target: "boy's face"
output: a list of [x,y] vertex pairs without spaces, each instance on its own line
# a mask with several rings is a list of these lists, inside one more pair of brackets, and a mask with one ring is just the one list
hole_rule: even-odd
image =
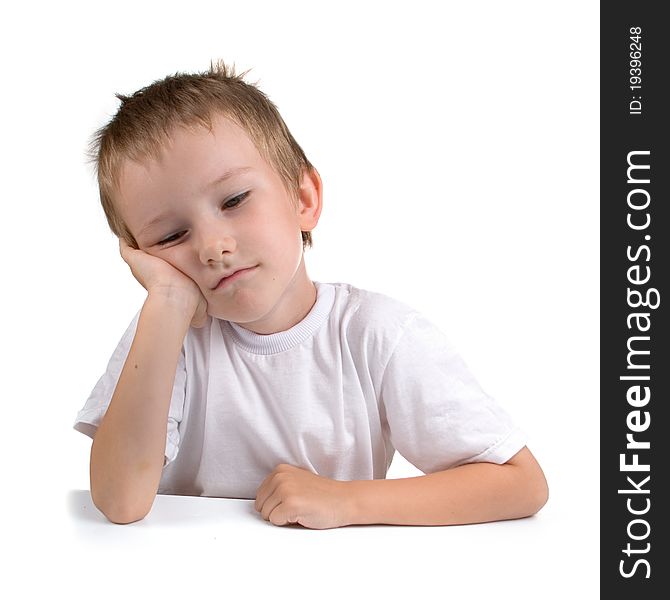
[[[321,183],[317,172],[304,175],[297,202],[292,198],[275,170],[264,160],[245,131],[229,120],[220,116],[214,118],[212,133],[203,127],[196,130],[177,128],[159,160],[148,160],[141,164],[127,160],[121,171],[116,207],[141,249],[166,261],[196,282],[208,304],[208,313],[215,317],[235,322],[253,331],[263,334],[286,330],[301,320],[313,305],[316,295],[314,286],[307,276],[303,258],[301,230],[309,231],[317,224],[321,208]],[[242,269],[250,269],[222,285],[217,286],[223,277]]]

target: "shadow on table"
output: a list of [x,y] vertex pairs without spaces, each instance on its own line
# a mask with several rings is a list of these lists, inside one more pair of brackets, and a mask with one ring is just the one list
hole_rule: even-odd
[[94,506],[89,490],[70,490],[67,495],[67,502],[68,512],[73,519],[101,523],[108,521],[101,512]]
[[[188,496],[165,495],[159,494],[156,498],[149,514],[146,518],[129,525],[139,526],[151,523],[163,525],[218,521],[233,518],[237,519],[242,518],[265,523],[253,506],[253,500],[229,499]],[[89,490],[70,490],[67,495],[67,510],[74,521],[107,524],[111,523],[94,505]]]

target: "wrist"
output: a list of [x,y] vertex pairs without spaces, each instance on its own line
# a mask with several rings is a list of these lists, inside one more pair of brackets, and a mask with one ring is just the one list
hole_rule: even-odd
[[365,491],[360,484],[364,482],[356,480],[350,481],[342,481],[343,487],[343,499],[342,503],[344,514],[345,525],[356,525],[365,524],[365,520],[362,515],[363,511],[362,506],[362,495]]
[[149,290],[146,302],[151,304],[176,313],[182,316],[190,321],[195,313],[199,303],[198,296],[187,290],[167,286],[165,287],[153,288]]

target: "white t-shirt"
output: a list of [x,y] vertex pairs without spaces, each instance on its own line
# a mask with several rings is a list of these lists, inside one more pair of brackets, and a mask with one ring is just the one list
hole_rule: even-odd
[[[190,328],[184,341],[173,388],[167,428],[166,459],[157,493],[251,499],[266,476],[280,463],[287,463],[335,480],[384,479],[396,449],[411,463],[426,474],[471,462],[505,463],[525,445],[525,435],[515,427],[507,413],[482,390],[445,336],[421,314],[397,300],[343,283],[316,283],[317,300],[305,319],[288,330],[270,335],[260,335],[227,321],[210,318],[204,328]],[[106,369],[76,419],[74,428],[92,438],[107,409],[131,345],[139,317],[138,313],[121,339]]]

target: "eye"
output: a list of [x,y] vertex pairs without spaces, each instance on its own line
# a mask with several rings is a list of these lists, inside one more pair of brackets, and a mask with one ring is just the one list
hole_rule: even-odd
[[[222,208],[227,210],[234,209],[238,206],[247,198],[251,191],[247,191],[230,199],[223,203]],[[158,246],[164,246],[177,241],[185,235],[186,231],[180,231],[169,236],[158,242],[157,243]]]
[[246,199],[250,192],[247,191],[234,197],[227,201],[223,204],[223,208],[226,209],[236,208],[242,201]]
[[157,245],[161,246],[166,245],[177,240],[184,235],[185,232],[178,232],[174,234],[173,234],[166,238],[160,241],[159,241]]

